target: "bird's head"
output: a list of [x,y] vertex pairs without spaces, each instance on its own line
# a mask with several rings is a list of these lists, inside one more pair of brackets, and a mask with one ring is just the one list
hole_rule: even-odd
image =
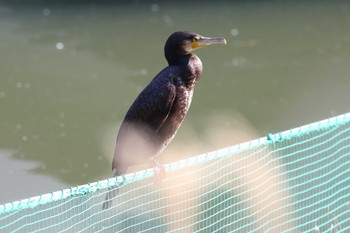
[[197,49],[213,44],[226,44],[226,40],[224,38],[218,37],[205,37],[199,34],[191,32],[182,31],[178,31],[169,36],[164,49],[166,58],[168,61],[172,59],[174,57],[172,56],[190,54],[193,50]]

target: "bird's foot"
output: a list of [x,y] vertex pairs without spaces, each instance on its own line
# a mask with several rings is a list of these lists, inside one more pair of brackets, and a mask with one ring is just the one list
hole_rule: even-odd
[[165,168],[162,164],[158,163],[154,158],[151,162],[151,166],[152,166],[155,172],[154,183],[156,185],[160,184],[162,180],[165,175]]

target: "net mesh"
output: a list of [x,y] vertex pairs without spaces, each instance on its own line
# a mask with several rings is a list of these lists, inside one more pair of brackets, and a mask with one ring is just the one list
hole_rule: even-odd
[[[0,205],[0,232],[350,232],[350,114],[345,114],[340,116],[265,137],[246,143],[165,165],[166,175],[160,183],[154,184],[154,171],[151,169],[119,177],[67,189],[11,203]],[[118,195],[114,198],[112,207],[106,210],[102,210],[102,204],[109,189],[118,189]]]

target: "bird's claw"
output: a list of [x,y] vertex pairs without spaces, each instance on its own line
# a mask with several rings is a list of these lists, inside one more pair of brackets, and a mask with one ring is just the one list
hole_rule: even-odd
[[157,160],[152,160],[151,165],[153,167],[155,174],[154,180],[154,184],[156,184],[156,185],[160,184],[165,174],[165,167],[161,164],[156,161]]

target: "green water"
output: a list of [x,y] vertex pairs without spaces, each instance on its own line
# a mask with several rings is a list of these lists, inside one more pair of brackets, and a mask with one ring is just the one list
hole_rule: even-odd
[[[188,144],[182,146],[185,152],[192,139],[187,133],[189,128],[197,141],[205,143],[204,132],[208,125],[229,128],[232,122],[209,117],[214,114],[239,115],[257,133],[247,137],[252,139],[270,132],[280,131],[349,111],[350,61],[350,3],[346,1],[268,1],[200,2],[186,3],[181,1],[177,3],[126,3],[121,4],[29,5],[0,3],[0,150],[14,150],[12,158],[21,161],[34,161],[40,164],[29,172],[56,179],[63,183],[74,185],[105,178],[111,175],[111,159],[118,125],[131,103],[142,89],[166,64],[163,54],[163,48],[166,38],[175,30],[190,30],[209,36],[221,36],[227,38],[228,46],[213,46],[196,51],[204,66],[204,74],[197,87],[192,105],[184,126],[175,139],[174,143],[188,139]],[[216,150],[216,147],[203,146],[196,151]],[[3,162],[2,167],[6,168],[7,164]],[[220,138],[220,134],[211,136]],[[38,194],[42,190],[37,186]]]

